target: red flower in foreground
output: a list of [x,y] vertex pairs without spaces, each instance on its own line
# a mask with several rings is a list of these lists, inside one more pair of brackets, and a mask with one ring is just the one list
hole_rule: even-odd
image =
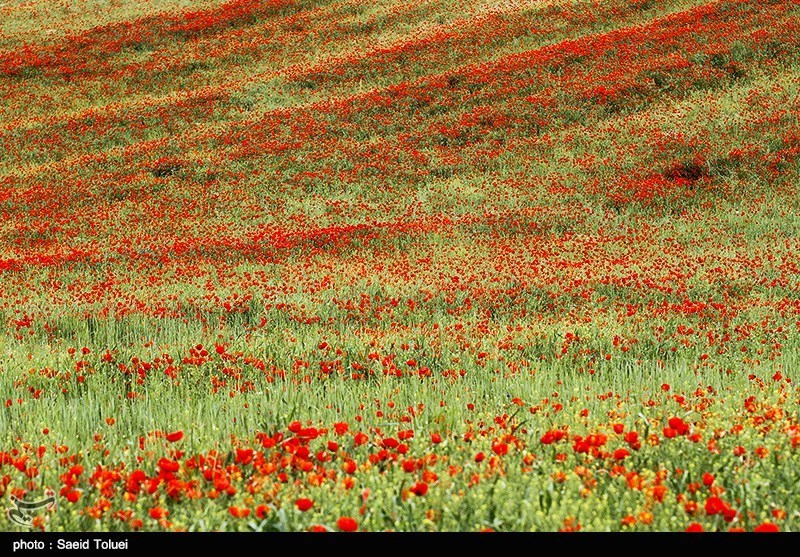
[[702,526],[698,523],[697,522],[693,522],[686,528],[686,532],[703,532],[704,530]]
[[159,520],[166,517],[169,513],[169,511],[160,507],[155,507],[150,509],[149,513],[150,517],[154,519]]
[[338,519],[337,524],[338,529],[343,532],[355,532],[358,528],[358,524],[353,518],[349,517],[342,517]]
[[424,496],[427,492],[429,487],[427,483],[423,482],[418,482],[410,489],[414,494],[418,496]]
[[305,512],[312,508],[313,504],[314,504],[312,500],[307,498],[298,498],[295,504],[298,510]]
[[67,500],[71,503],[75,503],[79,500],[81,496],[81,492],[73,490],[68,492],[67,492],[66,496]]
[[613,458],[616,460],[623,460],[630,455],[629,451],[625,449],[616,449],[613,454]]
[[442,441],[441,435],[438,433],[432,433],[431,435],[431,439],[432,443],[437,444],[441,443]]
[[727,505],[720,498],[716,497],[711,497],[705,501],[705,510],[708,515],[714,515],[719,514],[723,512],[727,509]]
[[235,518],[246,518],[251,512],[249,508],[243,507],[229,506],[229,513]]
[[500,442],[492,445],[493,452],[499,456],[503,456],[507,454],[509,450],[508,444]]
[[780,531],[776,524],[765,522],[759,525],[760,526],[755,527],[754,532],[761,533],[772,533]]
[[173,432],[166,435],[166,439],[170,442],[175,442],[179,441],[183,438],[184,434],[183,431],[175,431],[177,432]]

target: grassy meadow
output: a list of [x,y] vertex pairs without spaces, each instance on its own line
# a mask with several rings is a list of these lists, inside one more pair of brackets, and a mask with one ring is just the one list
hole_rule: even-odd
[[[800,530],[800,212],[800,3],[795,0],[509,0],[501,1],[121,0],[30,1],[0,5],[0,502],[41,499],[51,489],[58,504],[30,516],[30,528],[51,531],[328,531],[770,531]],[[3,516],[3,530],[26,530]]]

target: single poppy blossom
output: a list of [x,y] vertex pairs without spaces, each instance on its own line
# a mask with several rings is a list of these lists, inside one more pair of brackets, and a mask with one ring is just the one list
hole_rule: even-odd
[[727,506],[720,498],[716,497],[711,497],[706,500],[705,505],[705,510],[708,515],[714,515],[722,513],[727,507]]
[[169,511],[160,507],[154,507],[149,510],[150,517],[154,519],[159,520],[166,517],[169,513]]
[[774,533],[780,531],[777,525],[769,522],[765,522],[754,528],[754,532],[759,533]]
[[614,451],[613,456],[614,459],[619,461],[623,460],[630,455],[629,451],[626,449],[622,448]]
[[338,519],[337,524],[338,529],[343,532],[355,532],[358,528],[358,524],[355,519],[346,516]]
[[496,443],[492,445],[493,452],[499,456],[503,456],[507,454],[509,450],[509,444],[500,442],[502,443]]
[[410,489],[414,494],[418,496],[424,496],[428,491],[429,487],[427,483],[422,482],[418,482]]
[[295,504],[298,510],[305,512],[312,508],[313,504],[314,504],[312,500],[307,498],[300,498],[296,500]]
[[431,435],[431,439],[432,443],[437,444],[441,443],[442,442],[442,438],[440,434],[438,433],[432,433]]
[[702,532],[704,531],[703,526],[696,522],[692,522],[686,529],[686,532]]
[[75,503],[79,500],[81,496],[81,491],[71,490],[66,495],[66,499],[71,503]]
[[382,445],[386,448],[390,449],[394,449],[398,447],[399,443],[400,442],[396,439],[392,438],[386,438],[382,440]]
[[351,460],[347,460],[343,465],[343,469],[346,473],[351,474],[355,473],[357,469],[357,465],[355,461]]
[[715,479],[715,475],[708,473],[704,473],[702,476],[702,482],[706,487],[710,486],[714,483]]
[[359,432],[354,437],[354,442],[356,446],[362,445],[368,442],[369,438],[365,433]]
[[184,434],[183,431],[177,431],[167,434],[166,437],[167,441],[171,442],[175,442],[179,441],[183,438]]

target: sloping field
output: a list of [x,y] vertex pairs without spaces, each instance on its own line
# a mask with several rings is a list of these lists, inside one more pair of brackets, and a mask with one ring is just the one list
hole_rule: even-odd
[[[49,2],[36,0],[0,4],[0,494],[4,504],[56,494],[57,505],[25,518],[41,530],[775,530],[800,530],[800,389],[800,41],[800,0],[565,0],[449,1],[174,0]],[[8,520],[6,531],[28,526]]]

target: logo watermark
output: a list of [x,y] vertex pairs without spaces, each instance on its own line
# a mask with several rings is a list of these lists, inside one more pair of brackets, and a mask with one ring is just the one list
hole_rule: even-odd
[[6,515],[10,522],[16,525],[27,528],[32,528],[34,515],[38,511],[44,509],[51,510],[56,507],[56,499],[54,490],[45,490],[45,498],[34,501],[26,501],[13,495],[10,496],[11,501],[13,508],[6,509]]

